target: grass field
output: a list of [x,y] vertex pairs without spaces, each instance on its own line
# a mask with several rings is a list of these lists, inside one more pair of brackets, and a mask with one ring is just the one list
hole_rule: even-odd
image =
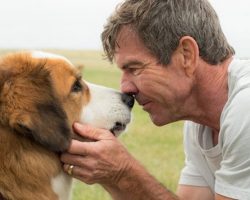
[[[180,172],[184,164],[184,158],[182,142],[182,131],[183,123],[179,122],[161,127],[157,127],[153,125],[148,116],[148,114],[141,110],[141,108],[136,104],[133,110],[133,121],[130,125],[126,133],[121,136],[120,139],[132,155],[138,159],[147,169],[155,177],[163,184],[174,192],[176,189]],[[110,65],[107,61],[103,59],[101,52],[95,51],[79,51],[49,50],[51,52],[58,53],[67,57],[76,65],[84,65],[83,76],[85,80],[92,82],[119,89],[119,84],[120,72],[114,65]],[[107,193],[98,185],[87,185],[78,181],[75,181],[73,195],[73,200],[109,200],[111,199]],[[7,51],[1,50],[0,54],[6,53]]]

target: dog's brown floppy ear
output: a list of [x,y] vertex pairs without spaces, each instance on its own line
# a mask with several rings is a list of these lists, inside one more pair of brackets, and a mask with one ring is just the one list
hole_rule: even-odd
[[57,102],[48,102],[44,104],[36,105],[37,108],[37,112],[26,112],[18,113],[14,116],[10,122],[12,129],[18,133],[33,140],[47,148],[53,151],[57,152],[61,152],[67,149],[69,145],[70,141],[70,130],[65,113]]
[[[45,147],[53,151],[60,152],[66,150],[70,142],[71,130],[66,115],[53,87],[50,74],[44,67],[45,63],[39,63],[34,68],[33,63],[25,62],[21,63],[23,71],[17,72],[12,74],[10,73],[4,81],[0,83],[0,111],[1,117],[0,121],[2,125],[6,126],[6,124],[15,132],[31,139]],[[18,59],[17,62],[21,62]]]
[[80,71],[78,72],[81,72],[82,73],[84,69],[84,65],[80,64],[75,67]]

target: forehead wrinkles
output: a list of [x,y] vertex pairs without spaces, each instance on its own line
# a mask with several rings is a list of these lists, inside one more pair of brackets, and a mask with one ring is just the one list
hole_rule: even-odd
[[139,62],[144,63],[149,62],[148,58],[152,56],[150,52],[144,45],[135,31],[133,31],[130,27],[126,26],[125,26],[123,27],[122,27],[118,35],[116,49],[114,57],[115,62],[117,63],[119,67],[126,65],[131,62]]

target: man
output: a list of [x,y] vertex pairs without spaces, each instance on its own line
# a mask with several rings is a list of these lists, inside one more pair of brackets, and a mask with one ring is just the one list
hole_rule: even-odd
[[102,40],[105,52],[110,61],[114,61],[122,71],[121,90],[126,93],[133,94],[138,102],[150,115],[151,119],[156,125],[161,126],[179,120],[186,120],[184,128],[184,142],[186,157],[186,166],[182,171],[176,195],[169,191],[150,175],[127,151],[109,131],[98,129],[85,125],[75,124],[74,129],[81,135],[97,141],[88,143],[73,140],[68,153],[61,156],[66,172],[71,164],[73,167],[73,176],[87,183],[99,183],[109,192],[114,199],[125,200],[151,199],[160,200],[182,199],[189,200],[209,200],[250,199],[250,85],[250,61],[233,59],[234,50],[228,43],[221,29],[217,15],[207,0],[125,0],[109,19],[102,34]]

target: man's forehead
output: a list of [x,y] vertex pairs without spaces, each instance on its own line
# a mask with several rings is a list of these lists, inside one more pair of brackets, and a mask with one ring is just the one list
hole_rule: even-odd
[[135,30],[133,30],[131,26],[127,25],[125,25],[121,27],[117,35],[116,40],[116,47],[120,48],[121,43],[126,43],[132,40],[134,41],[135,40],[140,40],[138,35]]
[[133,57],[133,56],[142,54],[145,55],[151,54],[149,49],[145,46],[144,42],[141,40],[139,36],[135,30],[129,26],[123,26],[118,33],[116,43],[114,57],[118,56],[116,55],[118,54],[122,54],[123,57],[125,55],[123,54],[129,55]]

